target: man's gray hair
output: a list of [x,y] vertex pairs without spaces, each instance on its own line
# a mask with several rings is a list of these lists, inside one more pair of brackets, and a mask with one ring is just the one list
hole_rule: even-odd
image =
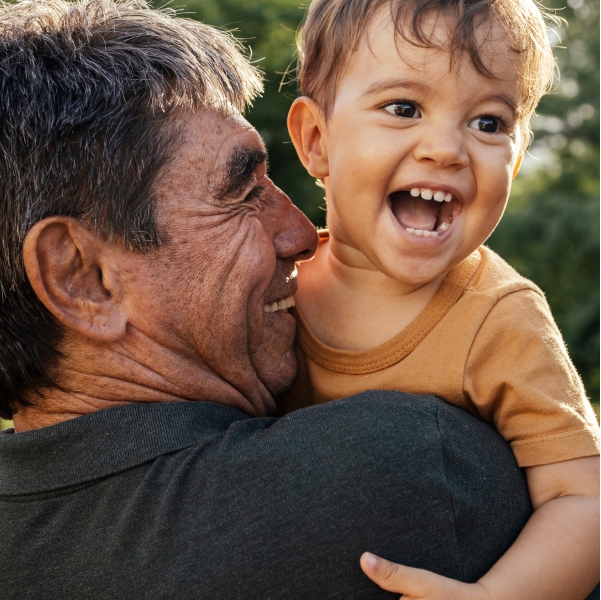
[[20,404],[29,404],[30,392],[54,385],[48,371],[59,357],[56,349],[62,334],[61,327],[37,298],[28,281],[21,256],[24,238],[35,222],[52,215],[68,215],[81,219],[94,231],[108,240],[116,240],[132,251],[143,251],[159,245],[165,238],[156,220],[154,185],[179,144],[178,130],[171,117],[179,111],[216,110],[220,112],[242,111],[263,88],[259,71],[242,55],[240,45],[227,33],[188,19],[177,18],[172,10],[153,10],[142,0],[81,0],[75,3],[62,0],[28,0],[0,6],[0,416],[10,418]]

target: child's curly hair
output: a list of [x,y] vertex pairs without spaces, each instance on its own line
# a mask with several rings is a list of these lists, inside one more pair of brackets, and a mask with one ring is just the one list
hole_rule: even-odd
[[498,23],[507,34],[511,48],[521,59],[519,88],[521,95],[517,109],[523,132],[522,149],[526,148],[530,139],[528,122],[540,99],[552,86],[556,66],[548,38],[545,18],[557,23],[560,19],[548,13],[533,0],[313,0],[297,37],[298,55],[297,74],[302,94],[317,101],[327,120],[333,107],[338,81],[347,66],[351,54],[365,37],[373,16],[387,4],[397,35],[413,44],[424,47],[439,47],[424,27],[426,17],[433,12],[448,16],[454,24],[446,50],[450,51],[452,60],[467,51],[477,71],[488,77],[495,77],[483,62],[480,50],[483,44],[481,35],[476,36],[476,30],[483,25]]

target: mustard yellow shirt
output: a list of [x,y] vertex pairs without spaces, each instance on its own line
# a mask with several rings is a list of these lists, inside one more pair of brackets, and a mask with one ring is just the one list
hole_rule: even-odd
[[542,292],[536,285],[521,276],[489,248],[482,247],[449,272],[436,295],[419,316],[398,334],[379,346],[365,351],[348,351],[331,348],[318,340],[299,311],[295,311],[298,323],[296,348],[299,361],[299,373],[295,384],[279,401],[279,411],[284,412],[349,396],[368,389],[391,389],[417,394],[434,394],[452,404],[465,409],[494,426],[510,444],[520,467],[534,466],[599,454],[599,431],[596,417]]

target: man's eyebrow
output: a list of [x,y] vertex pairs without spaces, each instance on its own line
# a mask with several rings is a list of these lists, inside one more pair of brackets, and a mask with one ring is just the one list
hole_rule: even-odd
[[361,95],[364,96],[372,95],[396,89],[407,89],[414,90],[421,93],[426,93],[431,90],[428,86],[418,82],[393,78],[389,78],[374,83]]
[[226,162],[224,169],[224,175],[220,183],[216,187],[216,197],[219,201],[229,197],[234,197],[242,192],[248,185],[252,181],[255,170],[260,165],[267,162],[267,153],[263,149],[255,147],[236,147]]

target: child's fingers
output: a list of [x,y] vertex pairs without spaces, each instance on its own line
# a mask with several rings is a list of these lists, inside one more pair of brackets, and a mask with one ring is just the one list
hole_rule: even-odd
[[436,575],[430,572],[397,564],[376,556],[366,551],[361,557],[360,561],[361,567],[365,574],[373,581],[382,588],[388,591],[400,593],[411,597],[420,598],[424,597],[427,592],[427,583],[428,575]]
[[434,573],[429,571],[400,565],[366,552],[362,556],[360,560],[361,567],[365,574],[383,589],[393,592],[403,594],[403,600],[489,600],[485,589],[478,584],[466,584]]

